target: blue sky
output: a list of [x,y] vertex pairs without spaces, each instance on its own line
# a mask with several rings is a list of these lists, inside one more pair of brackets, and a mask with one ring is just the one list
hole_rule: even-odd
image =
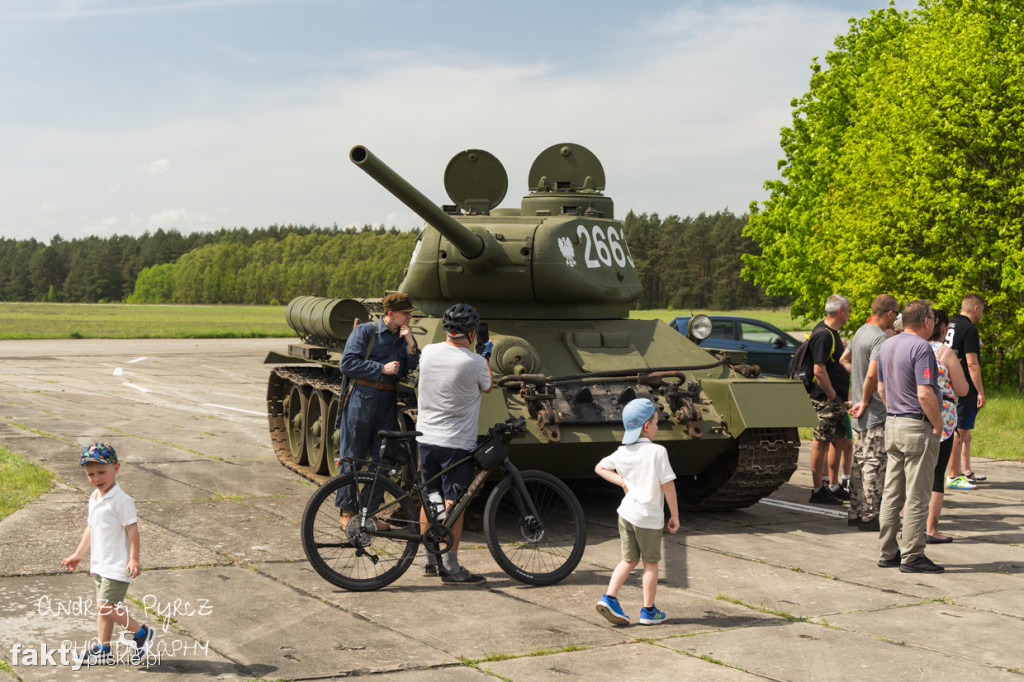
[[[806,92],[812,56],[823,58],[851,17],[864,15],[887,0],[825,0],[578,2],[459,0],[3,0],[0,14],[0,237],[21,239],[143,233],[160,228],[189,231],[282,224],[382,224],[408,229],[422,221],[347,161],[348,149],[362,143],[438,203],[449,203],[441,182],[444,167],[455,152],[482,147],[502,160],[510,179],[504,206],[517,206],[533,159],[550,144],[582,143],[601,159],[619,217],[629,210],[685,215],[728,209],[739,214],[765,195],[762,184],[777,174],[780,127],[790,123],[790,100]],[[897,8],[910,9],[916,2],[899,0]]]

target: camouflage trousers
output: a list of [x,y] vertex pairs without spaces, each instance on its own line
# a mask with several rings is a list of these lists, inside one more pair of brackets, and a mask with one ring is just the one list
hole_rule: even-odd
[[887,455],[885,443],[885,426],[884,424],[862,431],[857,431],[854,445],[850,487],[850,504],[848,516],[850,520],[870,521],[878,517],[884,488],[887,463]]

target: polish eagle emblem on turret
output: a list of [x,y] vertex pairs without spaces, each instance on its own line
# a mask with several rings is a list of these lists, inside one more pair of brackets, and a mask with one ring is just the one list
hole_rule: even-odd
[[558,239],[559,248],[565,260],[567,266],[571,267],[575,267],[576,263],[573,244],[569,237],[563,236]]

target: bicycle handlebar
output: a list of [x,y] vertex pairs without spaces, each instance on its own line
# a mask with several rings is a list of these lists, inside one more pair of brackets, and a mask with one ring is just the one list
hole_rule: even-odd
[[516,437],[526,433],[526,421],[524,417],[510,418],[503,422],[495,424],[488,429],[489,436],[496,436],[501,437],[506,442],[513,437]]

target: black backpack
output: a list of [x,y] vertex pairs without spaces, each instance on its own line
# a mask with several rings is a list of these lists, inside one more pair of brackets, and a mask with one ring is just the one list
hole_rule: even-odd
[[[815,333],[829,333],[827,329],[822,329],[819,331],[811,334],[798,348],[793,357],[790,372],[790,378],[798,380],[802,382],[807,392],[810,393],[815,382],[813,357],[810,351],[810,342]],[[832,338],[833,346],[830,354],[835,352],[834,335]]]

